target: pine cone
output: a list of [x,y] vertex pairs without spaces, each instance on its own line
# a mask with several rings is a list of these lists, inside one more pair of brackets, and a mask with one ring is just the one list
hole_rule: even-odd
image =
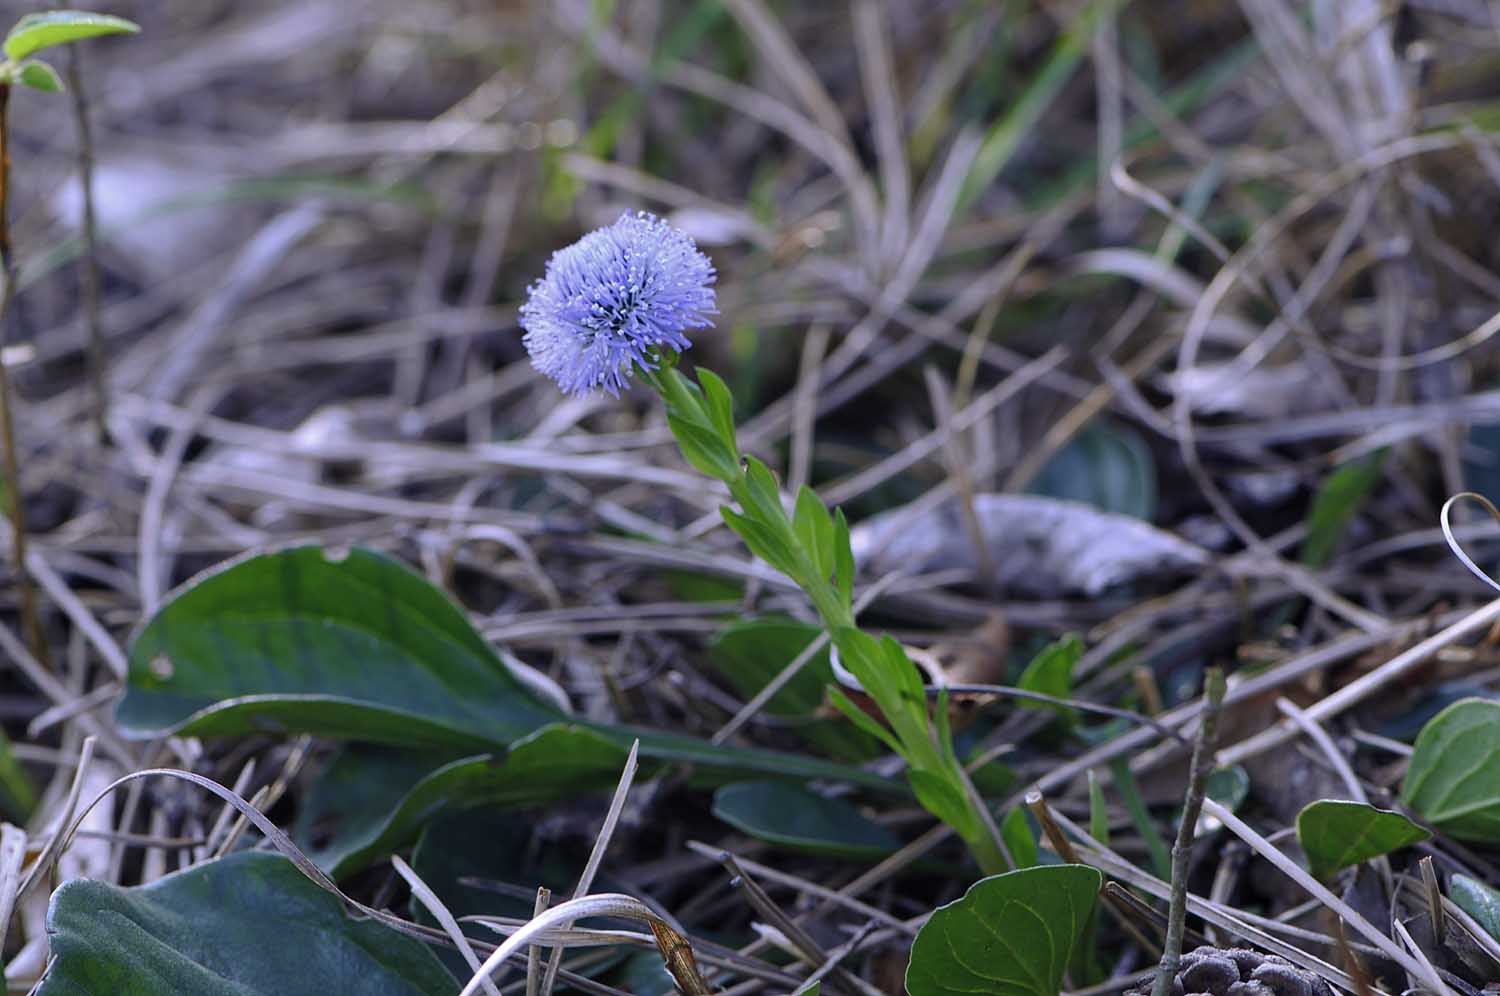
[[[1281,957],[1240,948],[1222,949],[1204,946],[1182,955],[1171,991],[1172,996],[1333,996],[1332,991],[1325,981],[1313,973],[1300,969]],[[1150,996],[1153,981],[1149,979],[1137,987],[1126,991],[1124,996]]]

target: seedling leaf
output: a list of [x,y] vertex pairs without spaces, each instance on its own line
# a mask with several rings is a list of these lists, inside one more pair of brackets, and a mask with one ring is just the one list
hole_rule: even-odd
[[24,15],[11,29],[4,40],[3,47],[6,57],[16,63],[43,49],[92,37],[123,33],[137,33],[141,29],[134,22],[116,16],[75,10],[60,10]]
[[23,64],[20,68],[18,79],[20,83],[32,89],[44,92],[62,92],[65,88],[60,78],[54,69],[46,63],[37,61],[32,61]]

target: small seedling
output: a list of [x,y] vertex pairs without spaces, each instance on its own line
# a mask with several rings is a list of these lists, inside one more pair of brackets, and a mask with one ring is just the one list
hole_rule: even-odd
[[[116,16],[66,10],[25,15],[10,29],[0,47],[5,57],[0,63],[0,264],[4,277],[4,288],[0,295],[0,322],[4,322],[16,289],[17,265],[10,242],[8,223],[9,176],[8,107],[11,88],[18,85],[45,92],[58,92],[64,89],[58,74],[49,64],[32,58],[38,51],[100,35],[138,32],[136,24]],[[48,658],[34,591],[26,566],[27,536],[13,416],[12,389],[4,363],[0,361],[0,459],[3,463],[4,495],[12,528],[12,561],[20,597],[23,620],[33,654],[45,664]],[[4,324],[0,325],[0,351],[7,340]]]
[[129,20],[111,15],[72,10],[62,10],[25,15],[8,32],[3,43],[4,61],[0,63],[0,86],[20,85],[46,92],[61,92],[64,88],[60,76],[48,63],[30,58],[36,53],[45,49],[97,36],[139,32],[139,26]]

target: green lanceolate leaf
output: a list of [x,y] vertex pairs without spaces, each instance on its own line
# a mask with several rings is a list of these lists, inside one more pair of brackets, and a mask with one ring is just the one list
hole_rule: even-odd
[[943,774],[927,770],[912,768],[907,771],[908,780],[921,805],[939,819],[950,826],[966,841],[971,841],[988,830],[981,824],[978,815],[970,805],[961,786]]
[[1096,770],[1091,768],[1088,772],[1088,788],[1090,807],[1090,818],[1089,831],[1091,836],[1104,847],[1110,847],[1110,832],[1109,815],[1102,783]]
[[851,605],[854,580],[857,570],[852,552],[849,527],[842,508],[838,508],[834,516],[834,532],[835,576],[840,596],[845,606]]
[[139,32],[139,25],[117,16],[72,10],[60,10],[26,15],[19,20],[6,36],[3,45],[5,56],[13,62],[18,62],[45,48],[102,35]]
[[771,566],[789,577],[795,578],[798,572],[798,559],[796,553],[780,532],[768,527],[758,518],[737,512],[727,506],[721,506],[721,514],[725,522],[745,543],[751,552]]
[[35,788],[29,776],[12,749],[10,741],[0,730],[0,812],[7,818],[19,824],[29,820],[38,802]]
[[1040,850],[1030,824],[1026,810],[1019,805],[1012,808],[1006,815],[1000,825],[1001,835],[1008,851],[1017,868],[1028,868],[1040,864]]
[[359,993],[363,996],[451,996],[458,984],[423,944],[375,921],[349,917],[338,898],[311,882],[285,857],[261,852],[241,852],[174,874],[143,887],[123,888],[82,878],[65,883],[53,896],[47,920],[53,959],[37,996],[156,996],[185,993],[194,996],[284,996],[295,993]]
[[1500,892],[1483,883],[1462,874],[1454,874],[1449,881],[1449,898],[1478,922],[1481,927],[1496,939],[1500,939]]
[[888,637],[881,641],[855,627],[840,627],[832,636],[843,667],[854,676],[866,693],[875,701],[883,716],[905,748],[902,752],[912,761],[911,752],[928,742],[927,708],[922,684],[915,668],[895,641]]
[[1381,480],[1386,450],[1380,450],[1341,466],[1331,473],[1321,485],[1309,511],[1307,519],[1307,534],[1301,549],[1300,560],[1310,567],[1323,567],[1332,557],[1347,528]]
[[829,702],[861,731],[880,740],[894,753],[901,754],[903,749],[889,729],[854,703],[846,694],[836,687],[830,687],[827,691]]
[[745,480],[750,501],[745,513],[768,525],[785,521],[785,511],[782,505],[781,493],[774,474],[764,462],[752,456],[745,458]]
[[247,556],[200,576],[175,592],[132,640],[126,692],[115,713],[120,726],[129,736],[226,735],[266,732],[299,733],[446,753],[450,757],[506,750],[542,728],[561,722],[584,726],[620,747],[640,738],[643,759],[697,764],[705,778],[752,775],[845,780],[889,790],[895,783],[849,766],[788,754],[711,743],[689,736],[579,721],[522,686],[449,597],[397,561],[365,549],[332,559],[316,546],[304,546]]
[[737,444],[733,412],[733,400],[730,390],[723,380],[707,368],[698,367],[697,375],[705,397],[707,414],[717,434],[729,449],[737,454]]
[[825,505],[811,489],[804,485],[799,490],[794,507],[793,527],[807,557],[812,564],[820,582],[828,582],[835,568],[834,529],[833,520]]
[[1482,843],[1500,842],[1500,702],[1478,699],[1464,699],[1446,708],[1425,725],[1416,741],[1402,789],[1402,800],[1425,820],[1455,838]]
[[960,899],[936,910],[915,938],[905,979],[909,996],[1058,996],[1069,959],[1094,907],[1103,876],[1089,866],[1064,864],[1021,869],[980,880]]
[[1111,777],[1136,829],[1142,838],[1156,874],[1163,879],[1170,880],[1171,866],[1169,846],[1153,819],[1133,773],[1126,758],[1119,758],[1110,763]]
[[740,472],[738,459],[733,450],[725,447],[723,443],[713,432],[701,425],[669,412],[667,419],[669,427],[677,441],[684,458],[695,469],[707,476],[728,482],[736,479]]
[[[1075,635],[1069,635],[1047,646],[1030,662],[1018,681],[1018,688],[1038,692],[1058,698],[1069,698],[1072,694],[1072,672],[1083,652],[1083,642]],[[1020,700],[1020,708],[1051,710],[1070,716],[1075,715],[1075,711],[1066,706]]]
[[1431,833],[1398,813],[1380,809],[1362,802],[1324,799],[1308,804],[1298,813],[1296,828],[1298,840],[1308,858],[1310,870],[1314,876],[1323,880],[1337,871],[1431,838]]
[[803,787],[783,782],[742,782],[721,786],[714,795],[713,815],[752,837],[805,852],[857,860],[876,860],[895,851],[900,842],[888,828],[868,818],[847,801],[816,794]]

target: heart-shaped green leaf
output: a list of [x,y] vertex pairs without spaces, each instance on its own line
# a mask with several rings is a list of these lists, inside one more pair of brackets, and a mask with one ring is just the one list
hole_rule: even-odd
[[1071,953],[1088,920],[1103,880],[1097,869],[1083,865],[1061,864],[1030,867],[983,879],[970,888],[963,897],[935,911],[914,940],[905,985],[910,996],[1058,996]]
[[1422,817],[1442,831],[1458,839],[1484,843],[1500,842],[1500,702],[1480,699],[1464,699],[1444,709],[1424,726],[1416,741],[1402,789],[1402,800]]
[[59,10],[25,15],[11,29],[4,40],[3,46],[6,57],[15,63],[42,49],[91,37],[113,34],[139,32],[139,26],[128,20],[116,16],[73,10]]
[[1475,919],[1478,924],[1494,938],[1500,939],[1500,891],[1462,874],[1454,874],[1449,881],[1449,898],[1457,905]]
[[698,764],[710,774],[836,779],[891,790],[893,782],[852,767],[795,755],[709,743],[690,736],[583,722],[567,715],[519,682],[452,600],[421,577],[389,557],[359,548],[333,559],[314,545],[251,555],[201,575],[176,591],[133,639],[126,692],[115,715],[125,733],[140,737],[296,732],[447,753],[448,758],[505,749],[544,727],[559,722],[586,726],[623,748],[639,737],[643,758]]
[[80,878],[64,884],[53,895],[47,922],[53,959],[37,996],[154,996],[185,993],[194,996],[286,996],[293,993],[359,993],[363,996],[452,996],[457,984],[423,944],[373,920],[350,918],[339,899],[311,882],[285,857],[262,852],[240,852],[167,877],[144,887],[126,888]]
[[1308,804],[1298,814],[1296,828],[1298,840],[1308,858],[1310,869],[1315,877],[1323,879],[1340,870],[1431,838],[1430,832],[1398,813],[1355,801],[1323,799]]
[[799,786],[782,782],[742,782],[721,786],[714,795],[713,815],[753,837],[808,852],[854,859],[877,859],[897,850],[900,842],[888,828],[866,817],[853,805],[841,799],[819,795]]

